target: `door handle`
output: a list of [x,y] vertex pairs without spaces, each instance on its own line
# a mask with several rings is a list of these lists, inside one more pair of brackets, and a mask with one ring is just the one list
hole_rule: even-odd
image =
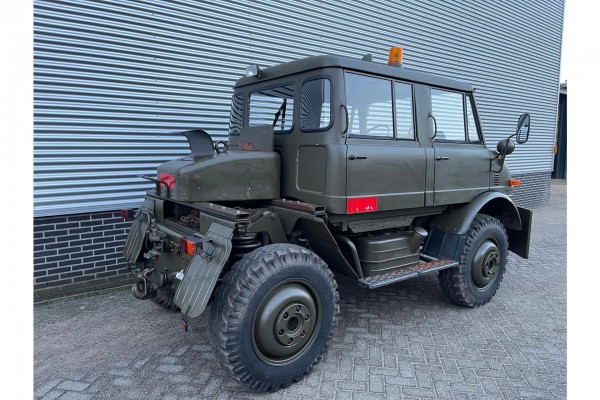
[[359,156],[352,155],[348,156],[349,161],[350,160],[361,159],[367,159],[367,157],[365,156]]
[[436,160],[440,161],[441,160],[449,160],[449,157],[445,156],[438,156],[437,155]]

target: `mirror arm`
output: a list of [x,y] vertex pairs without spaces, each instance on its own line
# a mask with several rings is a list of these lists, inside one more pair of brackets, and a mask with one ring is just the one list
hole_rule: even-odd
[[494,170],[492,164],[490,170],[494,173],[500,173],[503,169],[504,164],[506,156],[506,150],[501,153],[499,153],[496,157],[491,160],[491,164],[494,160],[499,160],[500,165],[500,169],[497,171]]

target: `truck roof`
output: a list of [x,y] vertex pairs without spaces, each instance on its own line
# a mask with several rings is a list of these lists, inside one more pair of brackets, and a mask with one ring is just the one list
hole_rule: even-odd
[[243,76],[236,81],[235,88],[244,86],[263,81],[295,74],[326,67],[339,67],[350,70],[383,76],[396,79],[462,91],[472,92],[473,88],[470,84],[452,79],[438,76],[402,67],[392,66],[382,63],[361,60],[345,56],[331,55],[318,55],[304,58],[280,64],[266,68],[261,70],[261,78]]

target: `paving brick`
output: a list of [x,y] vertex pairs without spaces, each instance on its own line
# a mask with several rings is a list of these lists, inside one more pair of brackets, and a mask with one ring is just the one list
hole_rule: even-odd
[[69,380],[68,381],[64,381],[57,386],[58,389],[60,389],[68,391],[82,391],[86,389],[89,385],[89,383],[82,382],[78,382]]
[[[475,310],[454,306],[440,290],[435,274],[374,290],[365,289],[345,280],[338,280],[340,296],[339,325],[324,358],[305,379],[279,392],[271,394],[257,393],[239,384],[223,371],[208,342],[208,312],[190,321],[191,332],[185,334],[179,330],[179,313],[169,313],[150,302],[134,300],[127,288],[36,305],[34,315],[34,388],[37,398],[140,398],[175,399],[210,398],[311,400],[322,399],[463,399],[474,400],[541,399],[566,399],[566,185],[553,185],[551,202],[535,210],[530,260],[523,260],[511,254],[504,280],[493,301]],[[104,261],[82,263],[79,270],[85,274],[72,279],[91,279],[80,284],[94,288],[107,287],[110,278],[129,282],[128,275],[98,276],[105,273],[125,270],[121,259],[114,258]],[[111,250],[123,246],[115,238],[102,237],[98,248],[109,242]],[[47,276],[48,268],[34,268],[40,277]],[[103,219],[84,219],[80,223],[91,222],[100,226]],[[46,266],[45,257],[38,257],[41,261],[34,266]],[[523,273],[536,268],[537,274]]]

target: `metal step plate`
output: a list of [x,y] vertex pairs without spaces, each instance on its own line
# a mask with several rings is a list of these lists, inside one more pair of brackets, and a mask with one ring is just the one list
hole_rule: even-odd
[[427,262],[423,262],[417,265],[410,267],[396,270],[383,274],[360,279],[359,280],[359,285],[373,289],[386,285],[409,279],[428,273],[454,267],[458,265],[458,261],[447,259],[438,259]]

